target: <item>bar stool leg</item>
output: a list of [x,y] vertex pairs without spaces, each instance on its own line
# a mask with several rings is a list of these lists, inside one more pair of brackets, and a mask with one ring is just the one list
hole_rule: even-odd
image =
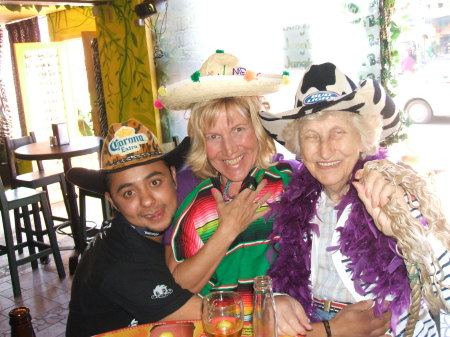
[[[34,226],[34,231],[37,241],[42,242],[44,242],[44,235],[45,235],[47,231],[42,229],[41,219],[40,214],[41,208],[37,203],[32,205],[33,212]],[[45,256],[40,259],[41,263],[45,265],[49,263],[50,259],[48,255],[46,256]],[[48,196],[46,196],[47,203],[49,201]],[[51,214],[51,209],[50,211],[50,216]]]
[[40,214],[40,208],[38,204],[32,204],[33,215],[34,223],[35,235],[37,239],[37,241],[39,241],[43,242],[44,240],[44,235],[41,223]]
[[4,225],[5,245],[6,250],[9,264],[10,268],[10,273],[13,289],[13,293],[14,297],[20,296],[21,294],[20,279],[19,281],[18,267],[15,252],[14,245],[14,241],[12,233],[10,220],[8,212],[2,212],[2,221]]
[[62,194],[65,207],[67,214],[67,218],[69,219],[71,218],[70,211],[70,207],[68,201],[68,195],[67,184],[65,179],[65,175],[63,173],[62,178],[60,184]]
[[86,197],[85,193],[81,190],[79,192],[79,204],[80,224],[80,232],[84,234],[83,239],[85,243],[87,239],[86,236],[86,229],[87,231],[86,222]]
[[[22,217],[23,211],[23,207],[22,210],[22,214],[19,207],[13,210],[14,214],[15,224],[15,229],[17,244],[21,244],[23,242],[22,237],[21,219]],[[19,254],[23,254],[23,248],[19,248],[18,251]]]
[[[28,249],[30,257],[36,253],[33,235],[33,231],[30,219],[30,214],[28,208],[28,206],[23,206],[22,209],[22,216],[24,224],[25,231],[27,242]],[[33,259],[31,262],[32,269],[34,269],[38,268],[38,264],[36,259]]]
[[44,193],[40,195],[40,200],[43,211],[44,219],[45,226],[46,226],[51,248],[52,248],[54,259],[58,272],[59,278],[64,278],[66,275],[61,257],[59,248],[57,240],[54,229],[53,218],[52,220],[50,208]]

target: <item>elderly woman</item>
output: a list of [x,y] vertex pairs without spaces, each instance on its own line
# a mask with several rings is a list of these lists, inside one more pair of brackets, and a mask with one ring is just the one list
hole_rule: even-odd
[[[276,215],[272,237],[277,256],[269,271],[276,291],[286,292],[301,302],[312,321],[322,321],[329,337],[342,334],[341,328],[327,321],[349,304],[365,299],[374,299],[376,312],[380,314],[388,307],[392,314],[390,335],[399,336],[437,336],[435,325],[428,312],[429,308],[436,310],[449,306],[444,300],[450,298],[448,283],[441,282],[449,273],[448,232],[443,214],[438,214],[435,219],[421,215],[429,213],[426,206],[428,198],[417,201],[413,196],[426,195],[411,187],[403,177],[407,176],[414,181],[420,181],[412,171],[384,160],[386,153],[377,144],[398,129],[399,119],[393,102],[376,80],[366,80],[358,87],[331,63],[313,65],[306,71],[297,91],[295,109],[281,114],[260,113],[261,122],[271,135],[299,157],[303,165],[295,174],[281,200],[272,210]],[[427,294],[427,303],[418,301],[410,307],[410,299],[418,283],[423,294]],[[412,247],[405,244],[409,237],[418,239]],[[421,251],[424,246],[422,260],[415,258],[415,251]],[[412,316],[407,319],[409,308]],[[420,282],[413,284],[420,276]],[[405,221],[411,227],[404,226]]]
[[[256,114],[268,106],[261,96],[278,90],[283,80],[283,76],[271,75],[250,76],[254,73],[238,66],[235,56],[218,52],[207,60],[198,74],[194,73],[190,80],[166,87],[161,100],[164,106],[173,109],[190,109],[188,133],[191,138],[191,147],[188,157],[188,163],[194,174],[204,180],[184,199],[175,217],[173,231],[170,238],[171,246],[166,251],[167,263],[178,283],[189,290],[203,294],[217,290],[234,290],[240,293],[244,302],[246,319],[250,320],[252,312],[253,279],[257,276],[266,274],[269,267],[267,256],[270,249],[269,238],[272,232],[272,218],[264,220],[263,216],[269,211],[268,203],[276,203],[292,175],[291,167],[286,163],[272,161],[275,151],[274,141],[267,135]],[[302,309],[297,302],[288,297],[286,309],[279,309],[279,332],[285,334],[305,333],[304,327],[309,328]],[[364,302],[342,317],[336,324],[347,326],[355,317],[356,310],[368,307]],[[368,322],[374,319],[371,310],[357,316]],[[370,328],[376,330],[386,322],[378,319]],[[243,208],[253,207],[253,216],[244,216]],[[286,296],[276,296],[277,308],[280,304]],[[365,323],[364,331],[368,330]]]

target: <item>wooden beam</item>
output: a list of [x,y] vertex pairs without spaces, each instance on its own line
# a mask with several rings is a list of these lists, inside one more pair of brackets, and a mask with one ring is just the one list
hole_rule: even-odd
[[29,5],[52,6],[63,6],[67,5],[74,6],[85,6],[83,5],[89,6],[109,3],[111,1],[101,0],[0,0],[0,5],[25,5],[25,6]]

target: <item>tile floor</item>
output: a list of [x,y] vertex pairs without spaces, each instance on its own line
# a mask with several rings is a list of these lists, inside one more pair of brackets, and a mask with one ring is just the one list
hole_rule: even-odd
[[[0,337],[10,337],[10,331],[8,314],[11,309],[18,306],[26,306],[30,308],[34,328],[37,337],[65,337],[65,330],[72,278],[69,274],[68,260],[73,252],[73,242],[70,236],[58,233],[57,235],[66,272],[66,277],[59,280],[53,258],[48,265],[39,264],[37,270],[32,270],[29,264],[20,267],[20,280],[22,293],[20,297],[14,299],[6,255],[0,257]],[[100,226],[102,220],[100,205],[97,199],[87,203],[87,209],[88,218],[92,221],[87,226]],[[441,337],[450,337],[450,315],[441,315]],[[57,215],[63,215],[60,204],[54,204],[52,207]],[[3,230],[0,230],[0,242],[4,244]]]

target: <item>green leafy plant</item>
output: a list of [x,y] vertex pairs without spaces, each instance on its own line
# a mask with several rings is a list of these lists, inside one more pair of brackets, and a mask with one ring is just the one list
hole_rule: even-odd
[[[394,47],[394,43],[399,37],[401,33],[401,29],[392,19],[395,8],[395,0],[374,0],[378,2],[378,11],[379,13],[378,22],[380,33],[379,37],[380,43],[380,82],[392,98],[396,96],[394,91],[398,84],[395,74],[395,66],[400,63],[399,56],[399,52]],[[407,139],[407,135],[404,128],[411,125],[404,111],[399,109],[400,120],[401,122],[399,129],[387,139],[381,143],[381,146],[388,146]],[[359,6],[354,3],[346,3],[346,9],[357,16],[360,12]],[[351,22],[358,25],[363,21],[361,17],[357,17]],[[369,35],[367,40],[370,40]]]
[[[9,10],[10,11],[17,12],[21,12],[23,8],[24,9],[29,10],[33,10],[33,9],[38,13],[39,13],[45,8],[50,7],[51,6],[47,6],[35,4],[2,4],[0,6],[5,8]],[[57,10],[61,7],[64,7],[65,9],[69,9],[72,7],[69,5],[60,6],[62,5],[54,5],[55,9]]]
[[[397,80],[395,74],[396,65],[400,63],[399,56],[399,52],[394,47],[394,43],[399,37],[401,33],[401,28],[391,19],[395,10],[395,0],[378,0],[379,11],[380,39],[381,84],[388,92],[391,97],[395,97],[395,93],[393,91],[397,86]],[[405,128],[410,126],[411,124],[405,112],[399,108],[399,112],[401,124],[398,130],[381,144],[383,146],[388,146],[407,139],[407,136]]]
[[[107,19],[103,20],[97,20],[97,24],[99,33],[99,42],[100,52],[102,56],[102,71],[104,74],[104,79],[105,93],[109,93],[105,98],[106,104],[111,111],[118,111],[118,120],[124,120],[124,114],[129,107],[126,103],[132,101],[135,107],[141,107],[149,102],[149,97],[152,97],[150,76],[148,71],[147,52],[141,36],[136,36],[136,30],[134,21],[130,19],[134,16],[134,12],[131,1],[121,1],[117,2],[111,2],[105,9],[111,11],[109,14],[103,13],[105,18],[109,15],[113,15],[114,25],[110,24]],[[140,50],[146,51],[139,55]]]

